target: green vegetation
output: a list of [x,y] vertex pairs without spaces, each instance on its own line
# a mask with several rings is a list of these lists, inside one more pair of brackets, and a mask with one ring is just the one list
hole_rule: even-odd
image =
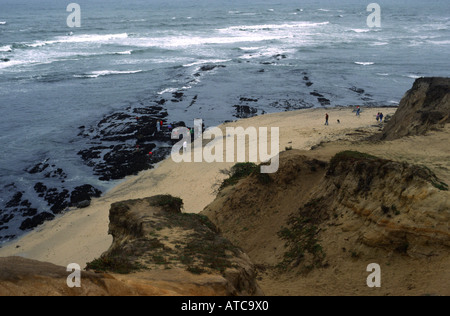
[[230,261],[231,255],[226,253],[229,251],[232,253],[237,254],[237,248],[231,244],[228,240],[224,238],[211,233],[211,235],[203,239],[194,238],[186,244],[185,248],[182,251],[182,258],[196,258],[194,259],[185,261],[189,265],[187,269],[189,271],[199,270],[204,271],[204,268],[209,268],[223,273],[227,268],[231,268],[234,264]]
[[[343,151],[336,154],[330,161],[329,168],[326,175],[333,175],[337,167],[340,163],[345,162],[353,164],[360,162],[371,161],[381,161],[382,159],[372,155],[356,151],[352,151]],[[367,183],[359,186],[365,187],[369,187]],[[359,168],[363,168],[363,164],[358,164]],[[357,172],[362,171],[360,170],[356,170]],[[370,183],[370,180],[367,181]]]
[[[304,265],[304,271],[308,271],[315,267],[323,266],[323,262],[325,258],[325,254],[322,247],[319,242],[318,235],[320,231],[318,225],[321,220],[321,212],[315,212],[318,206],[319,200],[313,200],[305,205],[297,216],[291,216],[287,222],[289,226],[288,228],[285,227],[277,233],[280,238],[286,241],[286,248],[288,248],[284,255],[284,259],[277,267],[285,271],[291,264],[295,267],[300,265],[303,261]],[[306,264],[305,260],[305,256],[308,252],[312,257]]]
[[330,161],[330,168],[335,168],[339,162],[350,160],[348,161],[361,160],[367,160],[365,159],[373,160],[380,159],[377,157],[369,154],[363,153],[357,151],[353,151],[347,150],[349,151],[343,151],[336,154]]
[[223,169],[222,173],[228,175],[228,178],[223,181],[219,189],[220,190],[228,186],[234,185],[240,180],[249,176],[257,171],[258,167],[256,164],[252,163],[237,163],[228,171]]
[[[176,252],[172,254],[175,260],[187,266],[186,270],[192,273],[208,273],[207,269],[215,270],[222,273],[228,268],[232,267],[231,254],[238,255],[240,250],[229,241],[220,235],[219,235],[216,226],[210,221],[208,217],[203,215],[190,213],[169,213],[160,216],[164,219],[160,224],[170,228],[173,227],[179,227],[186,231],[194,231],[176,247]],[[167,248],[166,253],[170,252]],[[161,265],[164,262],[160,261]]]
[[121,274],[128,274],[144,268],[142,265],[132,262],[126,255],[122,254],[114,254],[116,255],[103,256],[88,263],[87,264],[85,269],[90,270],[104,272],[109,272]]
[[167,194],[168,195],[159,195],[152,197],[151,204],[153,206],[161,207],[169,211],[181,211],[181,210],[183,206],[183,201],[181,198],[175,197],[172,196]]
[[448,191],[449,189],[448,185],[446,183],[436,180],[437,181],[432,181],[431,184],[436,188],[442,191]]
[[272,178],[267,174],[261,172],[261,165],[257,165],[254,163],[248,162],[243,163],[238,163],[233,166],[230,170],[221,170],[221,172],[229,177],[223,181],[219,186],[219,192],[226,187],[231,186],[237,184],[239,180],[246,178],[252,175],[256,176],[260,183],[264,184],[268,184],[272,182]]
[[425,176],[423,177],[430,181],[431,184],[436,188],[442,191],[448,191],[449,189],[448,185],[445,183],[439,180],[436,176],[431,170],[430,168],[424,165],[418,166],[421,167],[423,171],[426,175],[426,178]]
[[203,269],[196,266],[194,267],[188,267],[186,270],[191,273],[194,274],[201,274],[206,272],[207,271]]
[[397,216],[400,215],[400,211],[397,209],[396,205],[392,205],[391,208],[392,212]]

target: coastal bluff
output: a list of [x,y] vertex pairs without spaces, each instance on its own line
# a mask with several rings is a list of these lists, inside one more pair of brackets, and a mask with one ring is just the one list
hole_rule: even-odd
[[420,78],[415,81],[411,89],[406,92],[399,105],[398,109],[392,118],[386,124],[381,134],[377,138],[384,140],[392,140],[407,136],[423,135],[429,131],[435,129],[442,128],[445,124],[450,122],[450,78],[429,77],[427,78]]
[[219,234],[214,225],[203,215],[181,213],[182,201],[169,195],[162,195],[149,198],[126,201],[112,204],[110,211],[110,225],[109,232],[113,237],[113,242],[109,250],[100,257],[88,263],[85,269],[81,271],[81,287],[69,288],[66,283],[69,274],[64,267],[48,263],[17,257],[0,258],[0,295],[14,295],[115,296],[119,295],[176,296],[241,296],[264,295],[256,282],[256,271],[248,256]]
[[[294,293],[306,295],[446,295],[450,294],[448,283],[442,281],[449,272],[450,231],[448,225],[450,221],[450,195],[447,184],[438,178],[426,167],[384,159],[371,155],[354,151],[340,151],[329,160],[318,160],[308,151],[290,150],[280,154],[280,170],[275,174],[264,177],[256,173],[252,173],[220,191],[216,200],[203,211],[230,241],[243,249],[258,268],[259,283],[267,295],[290,295]],[[380,289],[371,289],[365,285],[367,264],[376,262],[382,266],[385,283]]]

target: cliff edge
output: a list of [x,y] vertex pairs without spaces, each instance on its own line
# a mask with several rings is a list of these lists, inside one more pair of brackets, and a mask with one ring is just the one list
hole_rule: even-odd
[[378,138],[382,140],[392,140],[406,136],[423,135],[430,130],[442,127],[445,124],[450,122],[450,78],[431,77],[429,78],[420,78],[415,81],[412,87],[403,97],[395,114],[387,123]]

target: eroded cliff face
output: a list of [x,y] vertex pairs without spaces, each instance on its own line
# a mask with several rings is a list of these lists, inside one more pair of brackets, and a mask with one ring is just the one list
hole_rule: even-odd
[[[377,158],[373,156],[348,151],[336,155],[331,161],[327,174],[319,186],[320,190],[314,197],[320,207],[328,208],[330,217],[341,216],[347,217],[345,221],[336,220],[337,223],[347,224],[349,230],[353,230],[358,233],[358,240],[368,246],[385,248],[386,250],[402,252],[411,256],[432,255],[440,251],[448,250],[450,246],[450,231],[448,225],[450,221],[450,206],[448,185],[437,178],[430,170],[423,166],[419,166]],[[354,224],[348,226],[349,221]],[[360,224],[358,230],[357,220]]]
[[384,140],[392,140],[406,136],[423,135],[429,130],[439,128],[444,124],[450,122],[450,78],[443,78],[434,77],[430,78],[420,78],[416,80],[412,88],[403,97],[395,114],[388,122],[384,128],[382,134],[378,137]]
[[212,295],[263,295],[256,282],[256,271],[248,256],[221,235],[207,217],[196,214],[181,213],[182,200],[166,195],[149,198],[116,203],[111,206],[109,232],[113,237],[113,242],[109,250],[100,257],[87,265],[87,270],[94,270],[131,273],[130,278],[135,279],[160,280],[162,275],[165,281],[176,282],[182,284],[186,282],[196,286],[204,286],[204,291]]
[[[434,283],[445,275],[442,262],[448,262],[450,246],[450,194],[447,184],[440,180],[426,167],[388,160],[353,151],[343,151],[329,161],[319,161],[305,155],[300,151],[292,150],[281,154],[279,172],[271,175],[272,181],[261,182],[256,174],[241,180],[238,184],[219,193],[217,200],[203,211],[233,243],[241,247],[260,268],[262,276],[269,270],[276,273],[261,281],[261,284],[276,284],[281,287],[298,282],[297,287],[307,284],[324,283],[328,276],[335,280],[317,294],[322,295],[339,293],[339,289],[333,292],[332,287],[346,288],[363,262],[379,262],[388,260],[389,268],[393,276],[390,293],[395,295],[396,291],[419,288],[418,283],[406,281],[409,276],[432,274],[424,283],[421,294],[440,287]],[[367,289],[363,282],[358,281],[354,288],[349,287],[347,293],[364,293]],[[285,273],[292,281],[279,284],[275,280]],[[337,277],[341,272],[343,276],[339,284]],[[309,275],[315,275],[315,279],[308,279]],[[289,274],[294,271],[303,275]]]
[[219,234],[216,228],[206,217],[195,214],[186,214],[181,212],[182,200],[168,196],[157,196],[150,198],[116,203],[111,206],[109,232],[113,237],[113,243],[108,251],[99,258],[87,264],[86,271],[81,271],[81,288],[69,288],[66,281],[69,274],[64,267],[18,257],[0,258],[0,295],[78,295],[107,296],[126,295],[215,296],[264,295],[256,282],[256,271],[248,256]]

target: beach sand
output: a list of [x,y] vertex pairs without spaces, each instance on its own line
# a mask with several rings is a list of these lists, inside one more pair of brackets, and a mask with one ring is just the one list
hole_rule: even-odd
[[[108,235],[109,213],[110,205],[115,202],[164,194],[170,194],[184,199],[184,212],[199,213],[215,199],[214,185],[226,177],[219,171],[229,168],[235,164],[234,162],[225,163],[209,163],[203,162],[175,163],[170,157],[160,163],[157,168],[141,172],[136,176],[130,176],[100,198],[94,199],[89,207],[84,209],[72,209],[62,214],[53,220],[45,223],[19,239],[4,245],[0,250],[0,257],[19,256],[66,266],[71,263],[78,263],[83,269],[86,263],[100,256],[111,245],[112,237]],[[280,135],[280,151],[284,151],[287,146],[295,149],[308,150],[319,143],[343,140],[357,140],[379,130],[381,126],[375,119],[377,113],[381,111],[385,116],[394,114],[397,108],[364,108],[360,116],[356,116],[352,108],[343,107],[328,109],[323,108],[302,110],[264,115],[221,125],[222,129],[229,127],[279,127]],[[325,126],[325,113],[329,113],[329,125]]]

